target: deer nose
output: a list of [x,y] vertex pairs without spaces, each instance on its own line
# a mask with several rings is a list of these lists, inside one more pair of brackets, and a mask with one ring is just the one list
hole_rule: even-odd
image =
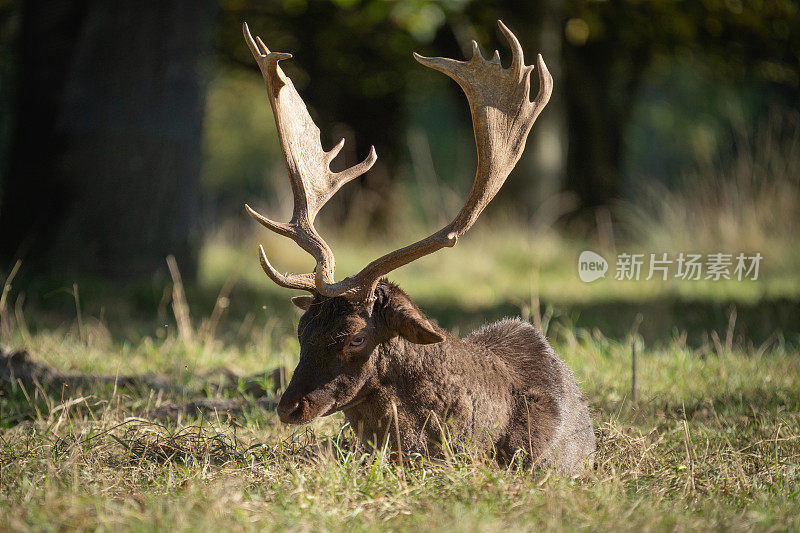
[[282,397],[277,407],[277,411],[281,422],[289,424],[293,423],[300,415],[302,410],[301,407],[301,401],[290,401],[283,397]]

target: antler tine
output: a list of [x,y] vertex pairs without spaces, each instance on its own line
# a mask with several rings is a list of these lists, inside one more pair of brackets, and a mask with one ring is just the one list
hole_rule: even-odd
[[525,66],[521,45],[515,35],[499,20],[498,25],[512,50],[512,60],[509,69],[503,68],[497,53],[488,61],[482,57],[477,43],[473,42],[473,57],[465,62],[447,58],[427,58],[414,54],[415,59],[424,65],[446,74],[458,83],[466,94],[471,111],[478,158],[478,166],[473,186],[464,206],[451,223],[429,236],[413,244],[389,253],[367,265],[361,272],[338,283],[321,285],[322,293],[332,296],[342,295],[354,300],[373,301],[375,288],[380,278],[395,269],[442,248],[454,246],[460,236],[467,232],[501,187],[521,156],[531,127],[551,96],[553,82],[540,54],[537,58],[540,86],[536,99],[530,102],[530,76],[533,66]]
[[534,120],[549,101],[553,90],[553,79],[549,71],[546,66],[541,54],[537,54],[537,66],[539,82],[539,89],[536,97],[533,103],[535,107],[535,113]]
[[316,286],[314,274],[301,274],[283,275],[276,271],[270,263],[267,257],[262,245],[259,245],[259,255],[262,268],[269,278],[277,284],[285,288],[306,290],[314,292]]
[[508,44],[512,52],[512,61],[510,67],[512,74],[518,76],[522,75],[523,69],[525,68],[524,61],[524,54],[521,46],[517,38],[501,20],[498,20],[498,25]]
[[345,184],[369,170],[378,157],[373,146],[363,161],[341,172],[332,172],[329,165],[343,147],[344,139],[327,152],[323,150],[320,140],[320,130],[312,120],[304,103],[290,79],[279,66],[280,61],[291,58],[292,54],[271,52],[260,37],[253,38],[246,23],[243,23],[243,32],[245,40],[264,78],[273,112],[294,198],[294,206],[291,220],[287,223],[277,222],[265,217],[246,205],[246,211],[256,220],[270,230],[292,239],[316,260],[315,274],[285,276],[280,274],[271,266],[262,247],[260,257],[264,270],[271,279],[281,286],[321,292],[323,287],[334,282],[335,259],[333,253],[313,225],[318,212],[333,195],[338,190]]
[[276,233],[290,238],[293,232],[292,227],[288,224],[276,222],[260,214],[249,206],[247,203],[244,206],[248,214],[265,227]]

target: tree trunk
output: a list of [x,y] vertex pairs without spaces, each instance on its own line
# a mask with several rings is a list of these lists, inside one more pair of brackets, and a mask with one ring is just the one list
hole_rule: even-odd
[[86,0],[82,1],[30,1],[24,7],[21,34],[17,125],[13,152],[0,206],[0,260],[7,265],[20,258],[25,273],[76,272],[122,277],[149,275],[163,267],[165,255],[175,254],[186,274],[194,272],[193,238],[199,216],[199,171],[202,117],[201,65],[211,47],[214,7],[209,0],[114,2]]
[[563,87],[566,102],[568,129],[567,178],[566,189],[578,195],[579,206],[585,210],[613,203],[619,196],[626,129],[629,124],[638,90],[650,60],[652,47],[648,41],[628,43],[619,35],[611,34],[577,44],[565,39],[562,55],[565,73]]
[[604,52],[595,46],[588,45],[581,48],[567,46],[564,54],[567,74],[564,85],[565,95],[568,102],[568,124],[567,189],[576,193],[582,208],[590,208],[609,204],[618,194],[619,175],[622,151],[624,121],[613,102],[609,84],[611,73],[612,54]]

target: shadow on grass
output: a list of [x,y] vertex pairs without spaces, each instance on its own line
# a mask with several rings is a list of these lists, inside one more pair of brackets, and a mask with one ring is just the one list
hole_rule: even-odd
[[669,424],[685,419],[690,422],[723,426],[755,424],[760,416],[772,418],[783,415],[795,418],[800,417],[800,399],[794,391],[788,389],[772,389],[764,387],[732,391],[717,390],[701,397],[694,396],[683,398],[676,396],[669,397],[658,395],[641,399],[634,406],[627,397],[624,401],[611,402],[601,397],[591,404],[597,418],[605,417],[601,413],[616,413],[620,420],[636,425]]
[[[608,338],[620,340],[627,337],[639,314],[643,317],[638,330],[648,344],[666,343],[685,334],[687,343],[693,348],[708,343],[713,331],[723,340],[730,325],[734,325],[732,341],[750,343],[756,346],[782,335],[787,342],[800,344],[800,300],[774,299],[745,303],[728,300],[690,300],[666,297],[647,300],[616,300],[569,304],[544,301],[540,306],[543,312],[550,308],[554,314],[550,323],[569,328],[597,329]],[[175,325],[170,305],[171,283],[165,279],[131,282],[124,285],[95,279],[79,281],[81,307],[85,316],[103,317],[114,339],[135,339],[137,335],[152,334],[153,328]],[[234,329],[249,315],[257,321],[277,320],[291,329],[299,315],[288,299],[296,292],[276,289],[266,283],[263,289],[243,284],[236,284],[227,297],[228,306],[218,328],[224,340],[225,328]],[[25,314],[33,332],[62,324],[76,316],[76,304],[71,281],[38,280],[14,291],[25,294]],[[485,323],[521,314],[519,305],[510,302],[484,307],[464,307],[448,299],[448,303],[432,300],[418,300],[423,310],[445,328],[458,331],[462,335]],[[219,288],[188,285],[186,291],[192,316],[196,320],[210,315],[220,292]]]
[[[576,304],[567,306],[542,302],[541,309],[547,309],[550,304],[554,312],[551,323],[571,328],[597,329],[609,338],[621,340],[627,337],[640,314],[642,318],[638,331],[649,344],[666,343],[686,333],[686,342],[691,346],[699,346],[709,341],[709,333],[716,332],[723,340],[730,323],[734,328],[734,342],[751,342],[756,346],[782,334],[786,340],[796,342],[800,339],[800,302],[786,299],[768,301],[764,300],[750,304],[727,301],[689,301],[667,298],[632,302],[623,300]],[[520,307],[510,303],[466,311],[452,306],[441,306],[434,302],[420,302],[428,316],[435,317],[444,328],[457,327],[462,334],[483,324],[509,316],[520,316]],[[735,315],[731,322],[731,310]]]
[[[237,416],[251,408],[273,410],[277,404],[279,384],[286,382],[286,369],[281,367],[268,372],[245,376],[224,369],[221,380],[217,372],[213,381],[200,375],[198,380],[207,382],[202,389],[189,389],[173,382],[166,376],[157,374],[123,375],[66,372],[39,362],[25,350],[6,352],[0,346],[0,426],[8,427],[33,418],[57,415],[64,410],[92,412],[92,405],[97,406],[114,397],[126,397],[132,404],[127,414],[160,421],[174,421],[193,416],[214,415]],[[143,405],[142,400],[150,399]]]

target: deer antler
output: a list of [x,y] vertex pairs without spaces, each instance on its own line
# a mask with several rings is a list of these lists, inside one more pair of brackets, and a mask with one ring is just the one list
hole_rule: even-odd
[[305,105],[289,77],[285,75],[278,63],[282,60],[291,58],[292,54],[271,52],[259,37],[254,40],[245,22],[243,28],[244,37],[261,71],[266,84],[294,197],[293,215],[289,223],[276,222],[261,215],[245,204],[246,211],[256,220],[268,229],[292,239],[318,262],[314,274],[282,275],[272,267],[262,247],[259,248],[262,267],[268,276],[277,284],[287,288],[315,291],[320,283],[334,283],[335,260],[332,251],[313,226],[316,215],[322,207],[340,187],[366,172],[373,165],[377,157],[373,146],[365,160],[341,172],[332,172],[329,165],[344,146],[344,138],[328,152],[323,151],[320,140],[320,131],[311,118]]
[[332,285],[323,285],[325,295],[345,295],[352,299],[372,300],[379,279],[393,270],[440,249],[454,246],[460,236],[466,233],[499,190],[521,156],[531,127],[551,96],[553,84],[552,78],[541,56],[537,57],[539,80],[539,90],[534,102],[529,101],[531,67],[524,64],[522,48],[516,37],[502,22],[497,22],[512,51],[512,62],[508,69],[502,68],[498,52],[488,61],[483,58],[477,44],[474,40],[472,59],[463,62],[445,58],[428,58],[413,54],[416,60],[449,76],[459,84],[467,96],[471,112],[478,156],[478,166],[473,186],[464,206],[451,223],[426,238],[376,259],[354,276]]
[[[477,43],[473,41],[473,57],[467,61],[439,58],[427,58],[414,54],[416,60],[449,76],[459,84],[467,97],[471,112],[478,156],[478,166],[473,187],[463,207],[451,223],[426,238],[374,260],[358,273],[339,282],[333,282],[333,257],[327,246],[309,224],[304,230],[314,238],[301,242],[295,230],[303,220],[298,217],[298,205],[303,206],[304,181],[294,177],[288,155],[287,162],[295,196],[295,214],[288,225],[280,225],[251,212],[266,227],[293,238],[317,259],[316,275],[282,276],[272,269],[262,252],[262,264],[269,277],[283,286],[316,291],[327,296],[344,296],[353,301],[371,302],[379,279],[393,270],[440,249],[454,246],[460,236],[466,233],[501,187],[521,156],[531,127],[551,96],[553,82],[541,56],[537,57],[539,88],[535,101],[530,101],[530,77],[533,67],[524,65],[522,48],[514,35],[502,22],[497,22],[512,51],[512,62],[508,69],[502,67],[498,52],[488,61],[481,56]],[[306,108],[276,64],[289,54],[258,54],[252,43],[251,48],[264,73],[269,65],[274,64],[278,73],[275,77],[288,83],[297,106],[307,118]],[[280,125],[279,114],[269,79],[265,73],[285,153],[287,132]],[[367,160],[356,167],[363,173],[374,161],[374,151]],[[344,182],[326,189],[326,201]],[[323,253],[308,245],[308,240],[321,243]],[[309,117],[305,122],[319,135]],[[280,57],[269,63],[270,55]],[[245,25],[245,36],[252,42]],[[309,285],[312,280],[316,283],[313,289]],[[324,200],[316,206],[318,211]]]

